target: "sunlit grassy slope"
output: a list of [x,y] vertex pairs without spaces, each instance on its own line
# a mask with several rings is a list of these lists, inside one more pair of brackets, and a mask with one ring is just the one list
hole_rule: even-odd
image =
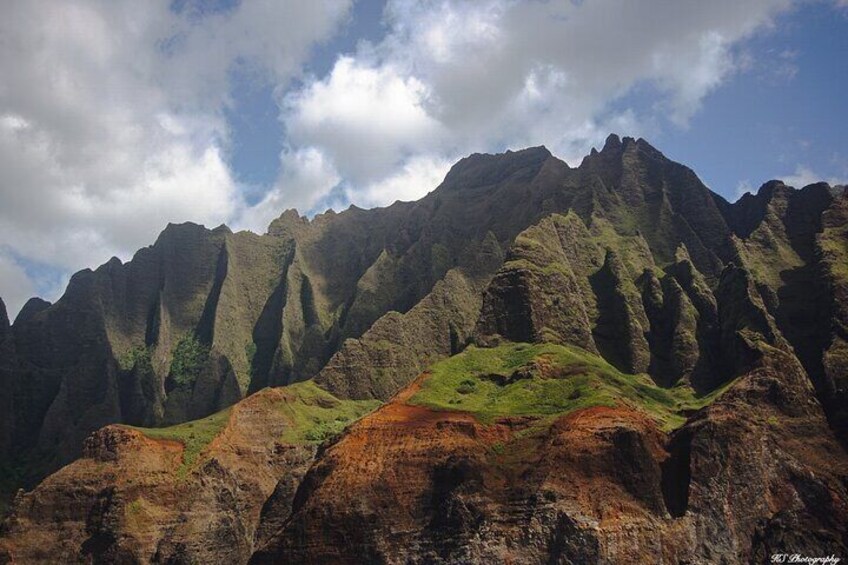
[[505,344],[494,348],[469,347],[464,352],[434,365],[430,376],[409,402],[439,410],[459,410],[469,412],[483,422],[490,422],[499,417],[510,416],[554,416],[593,406],[613,406],[625,404],[643,411],[654,418],[666,430],[674,429],[685,422],[683,412],[705,406],[720,394],[726,386],[699,398],[689,386],[679,386],[669,389],[660,388],[646,375],[623,374],[597,356],[578,348],[549,344]]
[[297,394],[297,401],[283,404],[279,407],[293,423],[280,440],[288,443],[317,443],[333,437],[339,433],[350,423],[377,408],[382,403],[377,400],[342,400],[314,384],[312,380],[290,385],[287,389]]
[[[342,400],[317,386],[311,380],[286,386],[287,395],[272,408],[281,412],[289,424],[282,437],[272,438],[288,444],[301,444],[318,443],[331,438],[339,433],[350,423],[379,406],[380,402],[373,400]],[[184,475],[185,471],[195,465],[200,454],[225,427],[230,416],[231,407],[205,418],[163,428],[135,428],[151,438],[178,441],[185,446],[180,474]]]
[[[519,344],[509,343],[493,348],[470,347],[461,353],[434,365],[429,376],[408,402],[440,410],[456,410],[470,413],[486,424],[505,416],[527,416],[554,417],[587,407],[627,405],[640,410],[654,418],[664,430],[672,430],[685,422],[684,412],[706,406],[730,384],[700,398],[686,384],[667,389],[656,386],[648,376],[624,374],[597,356],[575,347],[547,344]],[[349,424],[378,407],[380,403],[375,400],[341,400],[310,381],[286,386],[287,395],[273,409],[280,411],[289,425],[279,441],[290,444],[320,443],[337,435]],[[227,424],[231,409],[226,409],[208,417],[165,428],[137,428],[151,438],[179,441],[185,445],[181,475],[194,465],[203,451]]]

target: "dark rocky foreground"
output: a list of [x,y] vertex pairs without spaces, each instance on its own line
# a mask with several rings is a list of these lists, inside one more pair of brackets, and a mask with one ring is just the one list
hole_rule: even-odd
[[[263,236],[190,225],[170,226],[126,265],[115,259],[96,270],[77,273],[56,305],[32,300],[12,324],[0,315],[0,446],[6,491],[43,482],[30,493],[18,495],[0,534],[0,562],[311,562],[710,563],[765,562],[776,552],[848,557],[845,380],[848,374],[848,201],[845,188],[816,184],[797,190],[774,180],[732,205],[708,190],[690,169],[670,161],[643,140],[610,138],[573,170],[542,147],[498,155],[473,155],[455,165],[441,186],[418,202],[320,215],[310,221],[286,211]],[[508,406],[487,418],[462,405],[470,393],[451,391],[450,407],[417,402],[419,388],[442,386],[423,372],[435,362],[467,350],[520,342],[575,346],[591,360],[549,368],[545,356],[500,375],[474,369],[467,388],[499,386],[510,396],[557,379],[570,386],[602,366],[625,376],[650,375],[634,397],[596,394],[599,381],[570,396]],[[663,405],[660,418],[653,401],[689,391],[698,404]],[[113,424],[156,427],[205,418],[210,421],[157,432]],[[358,415],[391,398],[389,403],[335,435]]]

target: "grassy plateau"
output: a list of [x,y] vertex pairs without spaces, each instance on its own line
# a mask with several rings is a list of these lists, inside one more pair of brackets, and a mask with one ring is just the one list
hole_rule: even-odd
[[684,412],[706,406],[730,384],[699,398],[691,387],[683,385],[668,389],[659,387],[646,375],[633,375],[622,373],[597,356],[575,347],[547,344],[517,344],[511,343],[492,348],[469,347],[463,352],[436,364],[431,369],[431,375],[408,403],[440,410],[456,410],[470,413],[482,422],[489,423],[503,416],[558,416],[587,407],[626,405],[642,411],[654,418],[663,429],[671,430],[685,423]]

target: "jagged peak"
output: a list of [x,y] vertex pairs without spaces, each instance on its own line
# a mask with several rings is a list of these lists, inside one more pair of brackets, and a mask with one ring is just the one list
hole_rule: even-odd
[[305,216],[301,216],[297,209],[291,208],[283,211],[278,218],[278,220],[284,221],[299,222],[303,223],[308,222],[308,218]]
[[614,133],[610,133],[606,139],[603,147],[601,151],[611,151],[620,149],[622,146],[622,142],[618,135]]
[[27,322],[41,312],[52,306],[52,303],[37,297],[31,297],[24,305],[15,319],[14,325]]
[[517,150],[508,149],[500,153],[484,153],[476,152],[460,160],[457,164],[461,163],[464,161],[478,159],[498,159],[522,156],[538,155],[546,158],[552,156],[551,152],[543,145],[533,146]]
[[800,188],[785,184],[783,180],[770,180],[763,184],[757,191],[756,197],[770,201],[776,196],[790,197],[794,195],[808,195],[812,193],[821,193],[834,196],[833,188],[826,182],[821,181],[808,184]]
[[204,225],[189,221],[184,222],[178,222],[180,223],[168,222],[168,223],[162,233],[166,233],[178,231],[189,230],[206,230],[206,227]]
[[279,217],[273,220],[269,225],[267,232],[270,235],[283,236],[290,235],[293,231],[298,229],[303,226],[309,224],[309,219],[305,216],[301,216],[296,209],[290,208],[282,212]]
[[822,181],[807,184],[802,187],[796,187],[785,183],[785,181],[778,179],[772,179],[762,184],[754,195],[747,193],[741,198],[750,197],[760,198],[770,200],[777,195],[787,196],[802,193],[825,192],[835,196],[834,188],[829,183]]
[[111,270],[119,268],[123,266],[123,262],[117,256],[113,256],[104,264],[100,267],[109,270]]
[[541,167],[544,162],[553,157],[550,151],[544,146],[536,146],[516,151],[508,150],[502,153],[493,154],[483,153],[474,153],[462,159],[452,166],[441,186],[448,187],[463,187],[468,188],[496,183],[523,169],[531,167]]
[[172,241],[187,237],[196,237],[203,234],[212,233],[204,225],[189,221],[178,223],[169,222],[159,235],[154,246],[165,241]]
[[552,156],[551,152],[543,145],[514,150],[508,149],[501,153],[473,153],[457,162],[453,167],[461,166],[473,162],[485,161],[492,162],[512,160],[513,161],[522,158],[531,158],[535,157],[543,160]]
[[785,184],[782,180],[772,179],[762,184],[758,190],[756,196],[759,197],[763,197],[770,199],[778,192],[791,192],[795,190],[794,188]]
[[603,161],[613,160],[618,162],[626,154],[637,152],[645,156],[649,156],[653,158],[665,159],[664,155],[643,138],[634,139],[633,137],[627,136],[619,137],[619,134],[611,133],[606,139],[604,145],[600,151],[593,147],[590,152],[582,161],[580,166],[594,163],[599,159]]
[[641,137],[634,141],[634,145],[640,149],[643,153],[659,158],[666,159],[665,155],[646,140]]
[[[600,151],[597,150],[595,146],[592,147],[588,155],[584,157],[583,162],[586,162],[587,159],[591,157],[596,157],[599,155],[608,155],[621,153],[624,147],[622,140],[616,133],[610,133],[607,137]],[[625,140],[632,140],[632,138],[625,137]]]
[[102,264],[96,268],[93,272],[100,273],[114,273],[119,271],[124,265],[121,259],[113,255],[108,261]]
[[762,184],[755,194],[747,193],[734,203],[729,205],[726,209],[726,216],[735,233],[746,239],[764,220],[769,212],[773,211],[778,217],[782,217],[787,213],[788,207],[799,206],[803,209],[812,210],[827,207],[835,196],[830,186],[826,183],[822,182],[810,184],[801,189],[787,185],[781,180],[774,179]]

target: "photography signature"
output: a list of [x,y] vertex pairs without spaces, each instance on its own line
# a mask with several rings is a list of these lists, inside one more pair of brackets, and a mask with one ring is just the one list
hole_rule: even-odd
[[824,556],[808,556],[796,553],[792,554],[788,553],[777,553],[771,555],[770,562],[777,564],[793,564],[816,565],[835,565],[841,562],[841,558],[834,555]]

